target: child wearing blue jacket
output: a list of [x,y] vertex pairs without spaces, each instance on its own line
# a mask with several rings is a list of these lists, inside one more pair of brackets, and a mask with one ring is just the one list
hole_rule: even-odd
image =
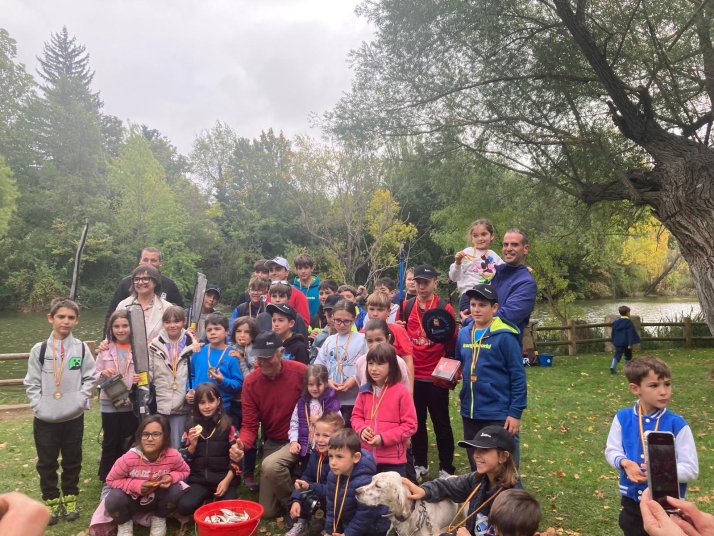
[[[339,430],[344,428],[344,420],[339,412],[330,411],[323,414],[316,421],[314,434],[315,448],[310,455],[307,466],[300,479],[295,481],[295,490],[291,495],[291,505],[289,521],[292,521],[292,527],[285,536],[302,536],[311,530],[316,533],[322,532],[324,526],[323,519],[326,512],[326,485],[328,477],[331,473],[328,456],[328,447],[329,439]],[[307,511],[306,506],[306,492],[312,492],[311,494],[318,502],[317,511]],[[311,520],[308,528],[307,520]]]
[[[527,405],[527,385],[517,327],[503,318],[493,316],[498,310],[498,295],[493,287],[481,284],[463,294],[469,297],[472,323],[459,331],[454,357],[462,363],[463,381],[460,395],[464,437],[473,437],[487,425],[501,425],[513,435],[516,443],[515,462],[519,459],[519,432],[522,413]],[[474,471],[472,451],[469,451],[469,460]]]
[[190,372],[191,388],[186,395],[186,401],[190,404],[194,404],[195,388],[202,383],[209,381],[216,384],[220,391],[224,409],[229,415],[233,397],[240,391],[243,381],[243,377],[236,359],[228,354],[229,347],[226,343],[229,323],[228,318],[220,313],[210,313],[205,320],[205,331],[208,344],[204,345],[199,352],[191,357],[190,364]]
[[615,320],[611,326],[611,340],[615,350],[610,370],[612,375],[616,374],[616,368],[623,354],[625,355],[625,366],[632,358],[632,346],[641,342],[641,339],[629,317],[630,313],[630,308],[623,305],[617,310],[622,317]]
[[357,501],[356,490],[371,483],[373,477],[376,473],[376,462],[369,452],[361,450],[361,440],[355,431],[347,427],[335,433],[329,440],[328,451],[331,473],[327,478],[325,531],[327,535],[355,536],[371,535],[385,536],[390,527],[390,522],[385,515],[389,512],[386,506],[368,506]]

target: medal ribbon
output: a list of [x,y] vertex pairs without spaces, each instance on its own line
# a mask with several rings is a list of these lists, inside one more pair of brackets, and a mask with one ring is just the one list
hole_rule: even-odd
[[337,338],[336,341],[336,355],[337,371],[343,383],[345,380],[343,372],[343,365],[347,363],[348,357],[348,350],[351,338],[353,332],[351,330],[344,346],[344,360],[340,357],[339,352],[339,346]]
[[178,365],[179,359],[179,343],[173,344],[169,342],[169,352],[172,371],[174,382],[176,382]]
[[324,455],[320,454],[318,461],[316,475],[316,482],[319,483],[320,481],[321,476],[321,472],[324,460]]
[[474,511],[456,525],[453,524],[463,510],[480,488],[483,482],[482,480],[471,493],[466,500],[461,506],[454,517],[451,522],[443,532],[451,532],[455,531],[466,523],[469,519],[475,515],[496,498],[496,496],[504,489],[501,486],[489,499],[484,502]]
[[477,344],[476,337],[476,332],[477,330],[474,324],[473,336],[472,357],[471,372],[471,376],[475,375],[475,370],[476,364],[479,358],[480,352],[482,345],[482,341],[491,324],[486,328],[485,328],[478,341],[478,347],[476,348]]
[[[642,411],[641,404],[642,403],[638,402],[638,416],[640,437],[642,446],[642,450],[643,456],[645,453],[645,444],[644,429],[642,419]],[[660,420],[662,413],[657,417],[654,432],[658,431]]]
[[202,439],[207,440],[211,438],[214,434],[216,430],[220,424],[220,418],[212,431],[208,436],[209,437],[204,437],[200,432],[199,435]]
[[[313,423],[311,423],[310,418],[309,411],[310,401],[304,406],[306,418],[308,426],[308,444],[311,445],[314,443],[314,437],[315,427]],[[324,400],[321,405],[321,410],[318,416],[319,418],[324,412]]]
[[[126,347],[126,355],[124,367],[124,372],[122,373],[122,377],[125,378],[127,374],[129,366],[131,362],[132,355],[131,353],[131,349],[130,345],[121,345]],[[118,374],[121,367],[119,352],[117,352],[117,357],[115,361],[116,369]],[[116,346],[119,347],[118,343]]]
[[339,524],[340,520],[342,514],[346,496],[348,490],[350,477],[348,476],[343,495],[342,502],[340,508],[339,514],[336,514],[337,497],[339,488],[340,480],[341,475],[337,475],[337,482],[333,505],[333,533],[337,532],[337,528]]
[[60,343],[60,351],[61,361],[59,367],[59,373],[57,372],[56,353],[56,349],[54,336],[53,334],[52,341],[52,352],[53,372],[53,376],[56,387],[59,388],[63,374],[64,370],[65,354],[65,349],[62,340]]
[[389,386],[388,384],[385,384],[377,402],[376,407],[375,406],[375,399],[377,398],[376,393],[376,388],[377,387],[373,386],[373,396],[371,414],[371,420],[373,421],[376,413],[383,400]]
[[219,358],[218,362],[215,367],[212,367],[211,362],[211,349],[209,346],[207,357],[208,365],[209,369],[214,368],[218,369],[219,366],[225,354],[228,349],[228,345],[226,347]]
[[[418,303],[416,303],[416,310],[420,335],[420,339],[425,339],[426,335],[425,331],[423,327],[423,314],[420,313],[420,308]],[[425,305],[425,309],[424,313],[435,306],[438,302],[436,294],[434,295],[430,303]]]

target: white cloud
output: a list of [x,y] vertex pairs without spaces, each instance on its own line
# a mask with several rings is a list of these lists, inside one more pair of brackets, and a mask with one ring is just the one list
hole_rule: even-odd
[[346,62],[348,52],[372,36],[372,30],[365,20],[356,18],[354,0],[236,0],[230,1],[142,0],[0,0],[1,24],[18,43],[18,56],[33,74],[44,42],[64,25],[90,51],[92,68],[96,71],[93,88],[100,91],[105,104],[105,112],[159,129],[185,153],[189,151],[195,134],[213,125],[217,119],[227,122],[242,136],[252,137],[271,127],[288,135],[310,132],[307,119],[309,112],[322,112],[332,107],[344,92],[349,90],[352,76]]

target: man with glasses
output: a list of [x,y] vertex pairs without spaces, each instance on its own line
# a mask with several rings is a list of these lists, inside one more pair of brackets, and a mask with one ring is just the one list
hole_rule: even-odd
[[[106,323],[109,317],[116,309],[119,303],[131,295],[132,281],[131,276],[127,276],[121,280],[117,288],[109,305],[105,320],[105,337],[106,335]],[[184,300],[175,282],[168,277],[162,274],[161,279],[162,298],[171,303],[179,306],[184,307]],[[147,247],[142,250],[138,265],[141,266],[149,265],[159,270],[163,263],[163,258],[161,253],[157,248],[151,247]]]

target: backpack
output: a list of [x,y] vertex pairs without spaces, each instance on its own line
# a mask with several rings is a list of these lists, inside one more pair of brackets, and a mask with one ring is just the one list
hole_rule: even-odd
[[[41,345],[40,351],[39,360],[41,367],[41,369],[44,365],[45,359],[45,355],[47,348],[47,341],[43,341]],[[83,364],[83,362],[85,355],[85,345],[82,341],[81,363]]]

